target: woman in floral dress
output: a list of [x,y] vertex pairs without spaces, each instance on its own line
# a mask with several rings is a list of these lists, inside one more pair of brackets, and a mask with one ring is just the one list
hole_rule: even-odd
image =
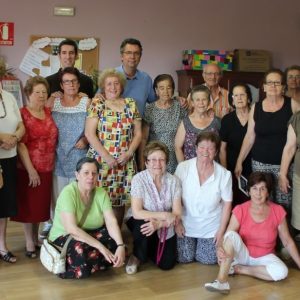
[[[142,154],[147,142],[157,140],[163,142],[168,147],[169,153],[169,158],[166,170],[172,174],[175,172],[177,165],[177,159],[176,159],[174,143],[177,130],[179,124],[183,118],[187,113],[185,108],[181,107],[180,102],[173,98],[175,84],[171,75],[167,74],[159,74],[154,80],[153,86],[158,97],[157,101],[150,104],[146,107],[143,122],[143,136],[140,151]],[[139,166],[140,170],[145,169],[144,155],[140,154],[139,157]]]
[[105,188],[108,193],[111,200],[120,225],[121,225],[124,214],[124,204],[129,202],[130,198],[130,192],[131,180],[136,171],[136,166],[134,154],[140,143],[141,139],[141,120],[135,100],[131,98],[122,98],[121,95],[124,89],[126,80],[122,74],[113,69],[107,69],[101,75],[99,79],[99,86],[102,90],[105,101],[99,98],[94,98],[88,111],[85,134],[90,144],[91,145],[86,156],[96,158],[100,166],[98,181],[98,186]]

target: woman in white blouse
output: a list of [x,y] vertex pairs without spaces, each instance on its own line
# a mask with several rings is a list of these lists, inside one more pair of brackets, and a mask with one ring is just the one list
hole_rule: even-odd
[[231,173],[214,160],[219,151],[220,145],[220,139],[214,132],[202,132],[197,138],[195,147],[197,156],[189,160],[181,162],[177,168],[175,174],[181,180],[182,188],[183,209],[182,220],[177,226],[177,233],[178,237],[177,241],[178,261],[182,263],[187,263],[195,260],[204,264],[213,264],[217,263],[216,248],[221,242],[230,216],[232,197],[232,182]]
[[17,156],[17,144],[25,133],[25,131],[17,103],[13,95],[3,90],[0,84],[0,163],[2,171],[3,171],[4,185],[0,190],[0,259],[6,262],[13,263],[18,259],[8,250],[6,243],[6,234],[7,218],[16,215],[17,211],[16,190],[16,186],[17,174],[16,170]]
[[149,258],[155,262],[160,269],[167,270],[173,268],[176,262],[176,236],[174,228],[179,221],[181,214],[181,189],[179,179],[167,172],[166,168],[169,156],[169,152],[166,145],[158,141],[151,141],[145,148],[143,152],[146,169],[133,177],[131,188],[131,209],[128,211],[126,223],[133,236],[133,253],[130,258],[126,267],[127,274],[133,274],[137,272],[138,266]]

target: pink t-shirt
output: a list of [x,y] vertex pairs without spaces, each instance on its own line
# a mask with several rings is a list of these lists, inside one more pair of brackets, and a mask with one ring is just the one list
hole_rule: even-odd
[[260,222],[255,222],[252,217],[250,213],[250,209],[251,201],[246,202],[237,206],[233,209],[233,213],[237,219],[240,225],[239,234],[249,251],[250,256],[255,258],[263,256],[274,252],[277,237],[278,233],[278,227],[282,222],[286,215],[285,210],[281,206],[270,201],[268,201],[269,207],[269,214],[264,221]]

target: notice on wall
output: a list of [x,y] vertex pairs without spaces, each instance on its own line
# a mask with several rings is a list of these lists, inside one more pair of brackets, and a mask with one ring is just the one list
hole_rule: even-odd
[[0,22],[0,45],[7,46],[13,46],[14,42],[14,23],[10,22]]
[[25,73],[31,76],[33,76],[38,75],[34,72],[34,68],[40,70],[43,61],[47,60],[49,58],[49,54],[44,51],[41,50],[32,46],[27,50],[27,51],[20,65],[20,70]]

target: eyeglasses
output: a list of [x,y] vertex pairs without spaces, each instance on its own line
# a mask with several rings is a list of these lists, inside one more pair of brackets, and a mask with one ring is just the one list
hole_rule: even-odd
[[248,96],[245,94],[236,94],[231,96],[233,97],[231,98],[236,98],[234,99],[241,97],[239,98],[244,98]]
[[300,79],[300,75],[288,75],[287,78],[289,80],[296,79]]
[[205,72],[203,73],[207,76],[212,76],[216,77],[220,76],[220,72]]
[[71,80],[63,80],[62,83],[66,85],[70,85],[73,84],[73,85],[78,83],[78,79],[73,79]]
[[122,53],[128,56],[132,56],[130,55],[138,57],[141,55],[141,52],[135,52],[129,51],[125,51]]
[[280,86],[283,84],[279,81],[267,81],[265,84],[268,86]]
[[166,159],[161,158],[159,159],[147,159],[147,162],[150,163],[154,164],[155,163],[159,163],[157,162],[161,163],[165,163],[166,161]]

